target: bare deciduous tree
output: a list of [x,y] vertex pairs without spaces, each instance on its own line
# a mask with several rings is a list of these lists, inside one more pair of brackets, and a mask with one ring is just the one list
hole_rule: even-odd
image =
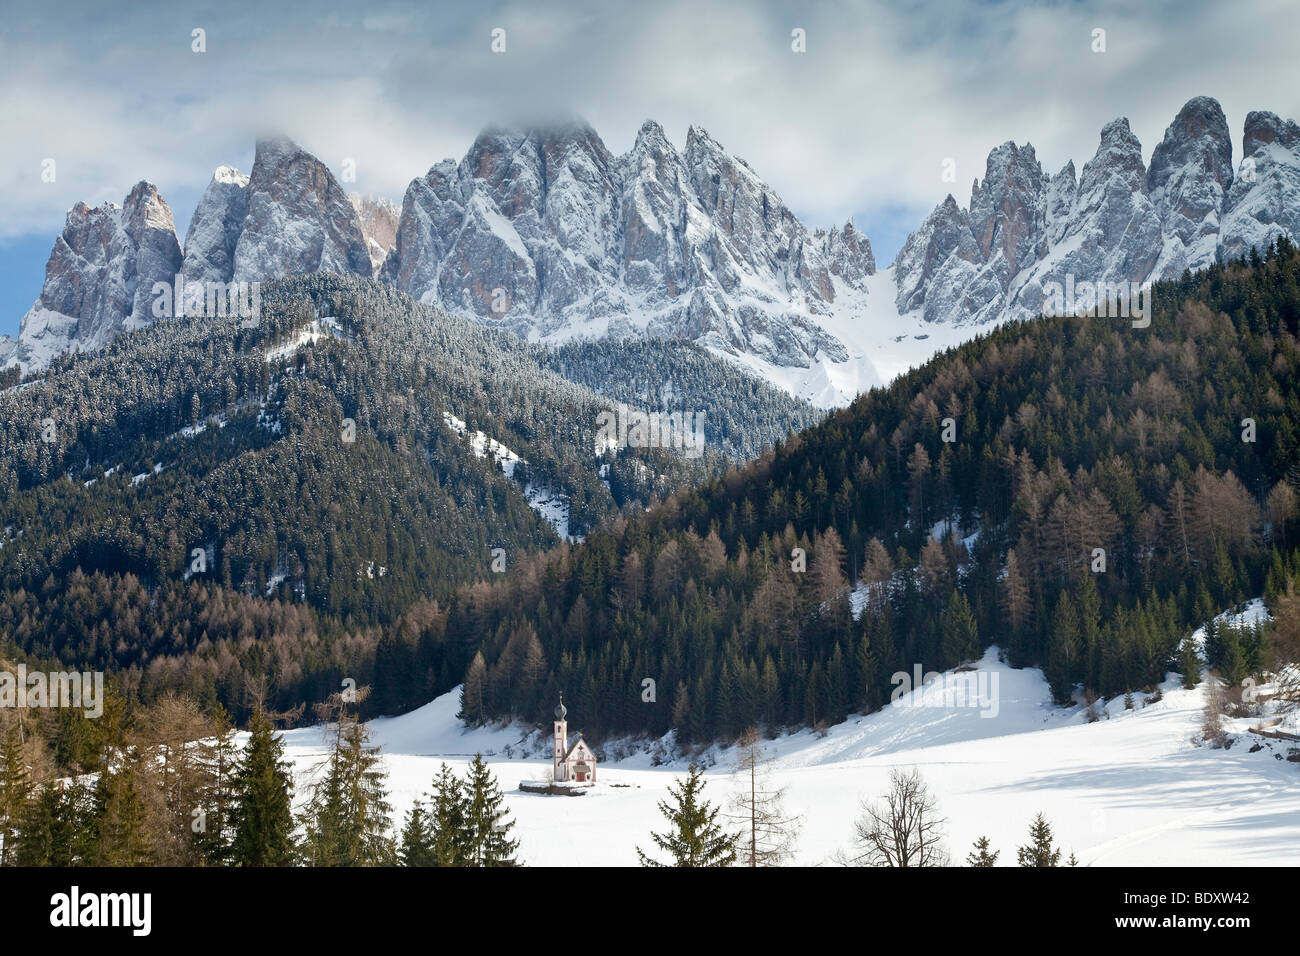
[[943,841],[943,827],[947,820],[939,816],[937,802],[918,770],[914,768],[909,771],[891,770],[890,791],[881,803],[863,804],[862,813],[854,824],[855,854],[838,860],[845,865],[887,867],[932,867],[949,865],[949,855]]
[[1206,689],[1206,701],[1203,712],[1202,739],[1213,747],[1222,748],[1226,742],[1227,734],[1223,724],[1223,718],[1227,705],[1227,700],[1220,679],[1211,673],[1205,683]]
[[727,818],[741,828],[736,848],[738,865],[755,867],[779,865],[790,857],[797,834],[802,824],[801,818],[787,814],[784,808],[785,787],[773,787],[757,728],[751,727],[743,733],[738,743],[736,768],[744,786],[732,797]]

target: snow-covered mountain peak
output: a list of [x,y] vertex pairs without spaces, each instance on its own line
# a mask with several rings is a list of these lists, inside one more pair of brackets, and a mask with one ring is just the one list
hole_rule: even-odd
[[215,170],[213,176],[213,182],[221,184],[235,185],[241,187],[247,187],[250,177],[242,173],[236,168],[226,165],[221,165]]
[[[615,158],[589,124],[573,122],[526,130],[486,129],[458,164],[441,163],[407,189],[394,252],[384,267],[384,278],[419,298],[530,337],[554,340],[586,335],[635,334],[693,338],[733,355],[746,351],[778,364],[807,367],[819,351],[843,355],[843,347],[810,321],[836,297],[825,251],[767,185],[699,128],[691,129],[685,151],[677,151],[659,124],[647,120],[628,153]],[[840,253],[845,276],[862,271],[863,245],[855,234]]]
[[374,274],[370,255],[353,206],[327,167],[287,137],[277,136],[258,139],[253,168],[247,188],[247,211],[235,250],[233,280],[258,281],[279,276],[319,272]]
[[1285,149],[1292,150],[1300,147],[1300,125],[1290,120],[1283,120],[1275,113],[1268,111],[1251,111],[1247,116],[1244,126],[1243,151],[1246,156],[1252,155],[1261,148],[1276,142]]
[[1218,236],[1225,199],[1233,179],[1232,148],[1227,121],[1218,102],[1208,97],[1195,97],[1182,108],[1153,152],[1147,179],[1147,189],[1162,223],[1163,240],[1161,255],[1153,271],[1159,276],[1179,275],[1184,269],[1202,268],[1214,262],[1217,254]]
[[1141,143],[1132,132],[1128,120],[1122,117],[1111,121],[1101,130],[1099,146],[1093,157],[1084,164],[1080,179],[1080,193],[1086,193],[1096,188],[1106,186],[1111,180],[1123,180],[1133,192],[1145,189],[1146,168],[1143,161]]
[[[1147,162],[1126,118],[1107,123],[1079,173],[1072,160],[1046,175],[1031,144],[1009,140],[993,148],[964,208],[950,193],[908,237],[890,268],[878,273],[868,237],[853,224],[811,231],[752,167],[695,124],[679,150],[654,119],[643,122],[629,151],[615,157],[591,125],[577,118],[525,129],[488,126],[459,160],[442,160],[409,184],[401,206],[346,196],[325,165],[285,137],[262,138],[251,175],[218,168],[191,220],[184,258],[186,281],[229,281],[322,271],[372,274],[421,300],[539,341],[634,335],[692,339],[803,395],[834,404],[850,401],[855,388],[880,383],[879,368],[900,369],[997,322],[1039,314],[1047,283],[1075,281],[1147,283],[1264,247],[1281,234],[1300,239],[1300,127],[1269,112],[1246,116],[1241,167],[1235,168],[1226,119],[1217,101],[1198,95],[1181,108]],[[134,302],[105,290],[108,320],[85,329],[81,313],[43,312],[23,328],[49,344],[38,350],[0,343],[0,361],[31,361],[69,347],[96,347],[133,314]],[[147,232],[147,270],[166,265],[169,212],[147,188],[99,231],[121,231],[133,257]],[[69,276],[82,266],[57,245],[49,269]],[[78,204],[69,220],[87,224],[109,215]],[[77,296],[54,280],[49,300]]]
[[41,368],[62,351],[100,348],[124,329],[151,322],[152,287],[157,281],[171,282],[182,261],[171,212],[155,185],[143,181],[134,185],[121,206],[108,202],[96,208],[79,201],[69,210],[63,231],[54,242],[41,295],[23,319],[16,345],[9,346],[7,362],[15,361],[28,368]]

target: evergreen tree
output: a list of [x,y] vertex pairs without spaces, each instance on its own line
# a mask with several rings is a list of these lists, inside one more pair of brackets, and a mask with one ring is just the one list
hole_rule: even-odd
[[90,865],[95,861],[96,849],[95,795],[84,785],[77,782],[52,781],[38,788],[24,807],[13,862],[19,866],[40,866],[65,867]]
[[230,863],[241,866],[291,866],[296,859],[292,810],[292,775],[288,764],[284,759],[284,743],[274,732],[271,722],[260,708],[254,713],[249,741],[234,772],[231,790],[232,812]]
[[659,848],[670,855],[672,863],[660,863],[637,849],[639,859],[644,866],[711,867],[731,866],[737,859],[738,834],[726,832],[718,821],[720,809],[701,797],[705,783],[701,772],[691,763],[685,782],[679,779],[675,788],[670,785],[669,792],[673,802],[659,801],[658,808],[671,826],[662,834],[652,832],[651,837]]
[[956,665],[978,659],[980,655],[980,645],[977,626],[968,600],[962,592],[954,591],[942,614],[940,622],[941,644],[941,652],[946,663]]
[[990,842],[988,836],[982,836],[975,841],[972,851],[967,855],[967,865],[971,867],[991,867],[995,865],[1000,851],[990,852]]
[[1018,862],[1021,867],[1058,867],[1061,853],[1060,848],[1052,846],[1053,834],[1051,826],[1042,813],[1039,813],[1030,827],[1030,843],[1018,848]]
[[1220,650],[1218,671],[1230,687],[1237,687],[1246,675],[1245,657],[1241,639],[1242,633],[1240,628],[1229,623],[1220,629]]
[[102,866],[145,866],[154,862],[149,839],[145,805],[141,792],[141,786],[145,779],[138,762],[138,757],[132,757],[123,761],[119,767],[101,772],[96,786],[94,803],[96,844],[94,850],[95,864]]
[[426,810],[417,798],[406,817],[400,840],[398,858],[401,865],[407,867],[419,867],[435,865],[432,847],[433,842]]
[[1059,704],[1068,704],[1072,698],[1075,668],[1080,638],[1079,618],[1075,606],[1068,593],[1062,593],[1053,614],[1050,635],[1050,646],[1045,674],[1055,699]]
[[1187,689],[1192,689],[1198,684],[1201,678],[1201,667],[1196,645],[1190,636],[1186,636],[1180,643],[1179,663],[1182,674],[1182,686]]
[[516,866],[515,854],[518,849],[518,841],[509,838],[509,831],[515,826],[504,806],[504,797],[498,789],[496,781],[480,754],[476,755],[469,769],[464,805],[465,853],[464,859],[467,866]]
[[386,777],[377,748],[367,746],[368,734],[364,724],[352,718],[341,718],[337,726],[334,746],[326,762],[324,778],[316,785],[306,812],[304,854],[311,866],[367,866],[390,865],[396,861],[396,848],[389,834],[391,809],[386,792]]
[[428,826],[431,838],[432,866],[458,866],[467,864],[468,856],[467,800],[464,784],[444,762],[434,783],[431,797]]
[[19,737],[17,722],[11,724],[5,736],[3,746],[0,750],[0,866],[13,862],[14,850],[20,829],[23,810],[31,790],[31,776]]
[[200,744],[200,760],[205,777],[201,792],[205,825],[198,842],[202,857],[208,865],[226,865],[229,861],[233,836],[234,776],[238,766],[238,754],[234,740],[235,729],[224,706],[218,702],[212,719],[213,735],[211,739]]

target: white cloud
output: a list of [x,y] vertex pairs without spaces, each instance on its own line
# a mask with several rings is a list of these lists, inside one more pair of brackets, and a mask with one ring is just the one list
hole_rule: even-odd
[[[169,3],[123,13],[93,5],[45,5],[5,26],[0,64],[0,198],[5,208],[0,237],[57,230],[73,201],[119,201],[138,178],[151,178],[167,196],[201,188],[215,166],[249,156],[255,134],[282,128],[336,169],[345,156],[358,160],[359,188],[400,199],[406,184],[445,156],[460,157],[482,126],[567,114],[585,116],[616,153],[628,147],[643,119],[657,118],[680,147],[694,122],[748,161],[812,225],[836,223],[854,214],[869,236],[915,223],[950,190],[963,204],[990,148],[1008,139],[1033,142],[1047,171],[1090,158],[1104,122],[1127,114],[1148,155],[1181,104],[1198,93],[1221,99],[1237,142],[1248,109],[1300,115],[1300,69],[1293,54],[1292,14],[1277,0],[1213,3],[982,4],[961,8],[926,0],[901,8],[881,2],[759,5],[724,0],[617,6],[583,0],[465,5],[373,4],[362,14],[350,3],[305,4],[300,10],[237,2],[190,14]],[[40,159],[58,158],[59,183],[40,183]],[[190,53],[190,29],[207,29],[208,54]],[[507,53],[492,54],[489,33],[497,25],[507,30]],[[939,164],[948,156],[957,162],[957,184],[943,183]],[[790,30],[807,30],[807,53],[790,52]],[[1092,28],[1107,30],[1107,53],[1090,51]]]

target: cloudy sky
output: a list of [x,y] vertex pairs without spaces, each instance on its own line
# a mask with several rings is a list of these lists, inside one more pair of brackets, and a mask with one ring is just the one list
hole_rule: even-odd
[[[1300,118],[1295,0],[1044,3],[874,2],[768,3],[697,0],[621,3],[597,0],[494,2],[259,2],[103,4],[50,1],[9,8],[0,27],[0,333],[11,332],[39,292],[49,248],[73,202],[120,202],[136,180],[153,180],[173,209],[181,235],[215,166],[251,167],[254,136],[269,130],[288,133],[338,172],[346,158],[356,161],[357,181],[346,188],[400,199],[407,183],[443,157],[461,157],[481,127],[578,116],[592,124],[615,154],[627,150],[644,119],[657,118],[680,148],[689,124],[701,125],[766,179],[811,227],[855,218],[886,265],[923,216],[950,191],[964,206],[990,148],[1008,139],[1033,143],[1047,171],[1091,157],[1104,122],[1127,115],[1148,156],[1180,105],[1196,94],[1214,95],[1225,108],[1239,161],[1241,123],[1252,108]],[[806,53],[791,50],[794,29],[805,31]],[[55,183],[41,181],[45,159],[55,159]],[[492,33],[505,30],[505,53],[492,52]],[[941,178],[948,158],[956,161],[956,184]],[[206,53],[193,51],[195,29],[205,31]],[[1094,52],[1097,29],[1104,30],[1105,52]]]

